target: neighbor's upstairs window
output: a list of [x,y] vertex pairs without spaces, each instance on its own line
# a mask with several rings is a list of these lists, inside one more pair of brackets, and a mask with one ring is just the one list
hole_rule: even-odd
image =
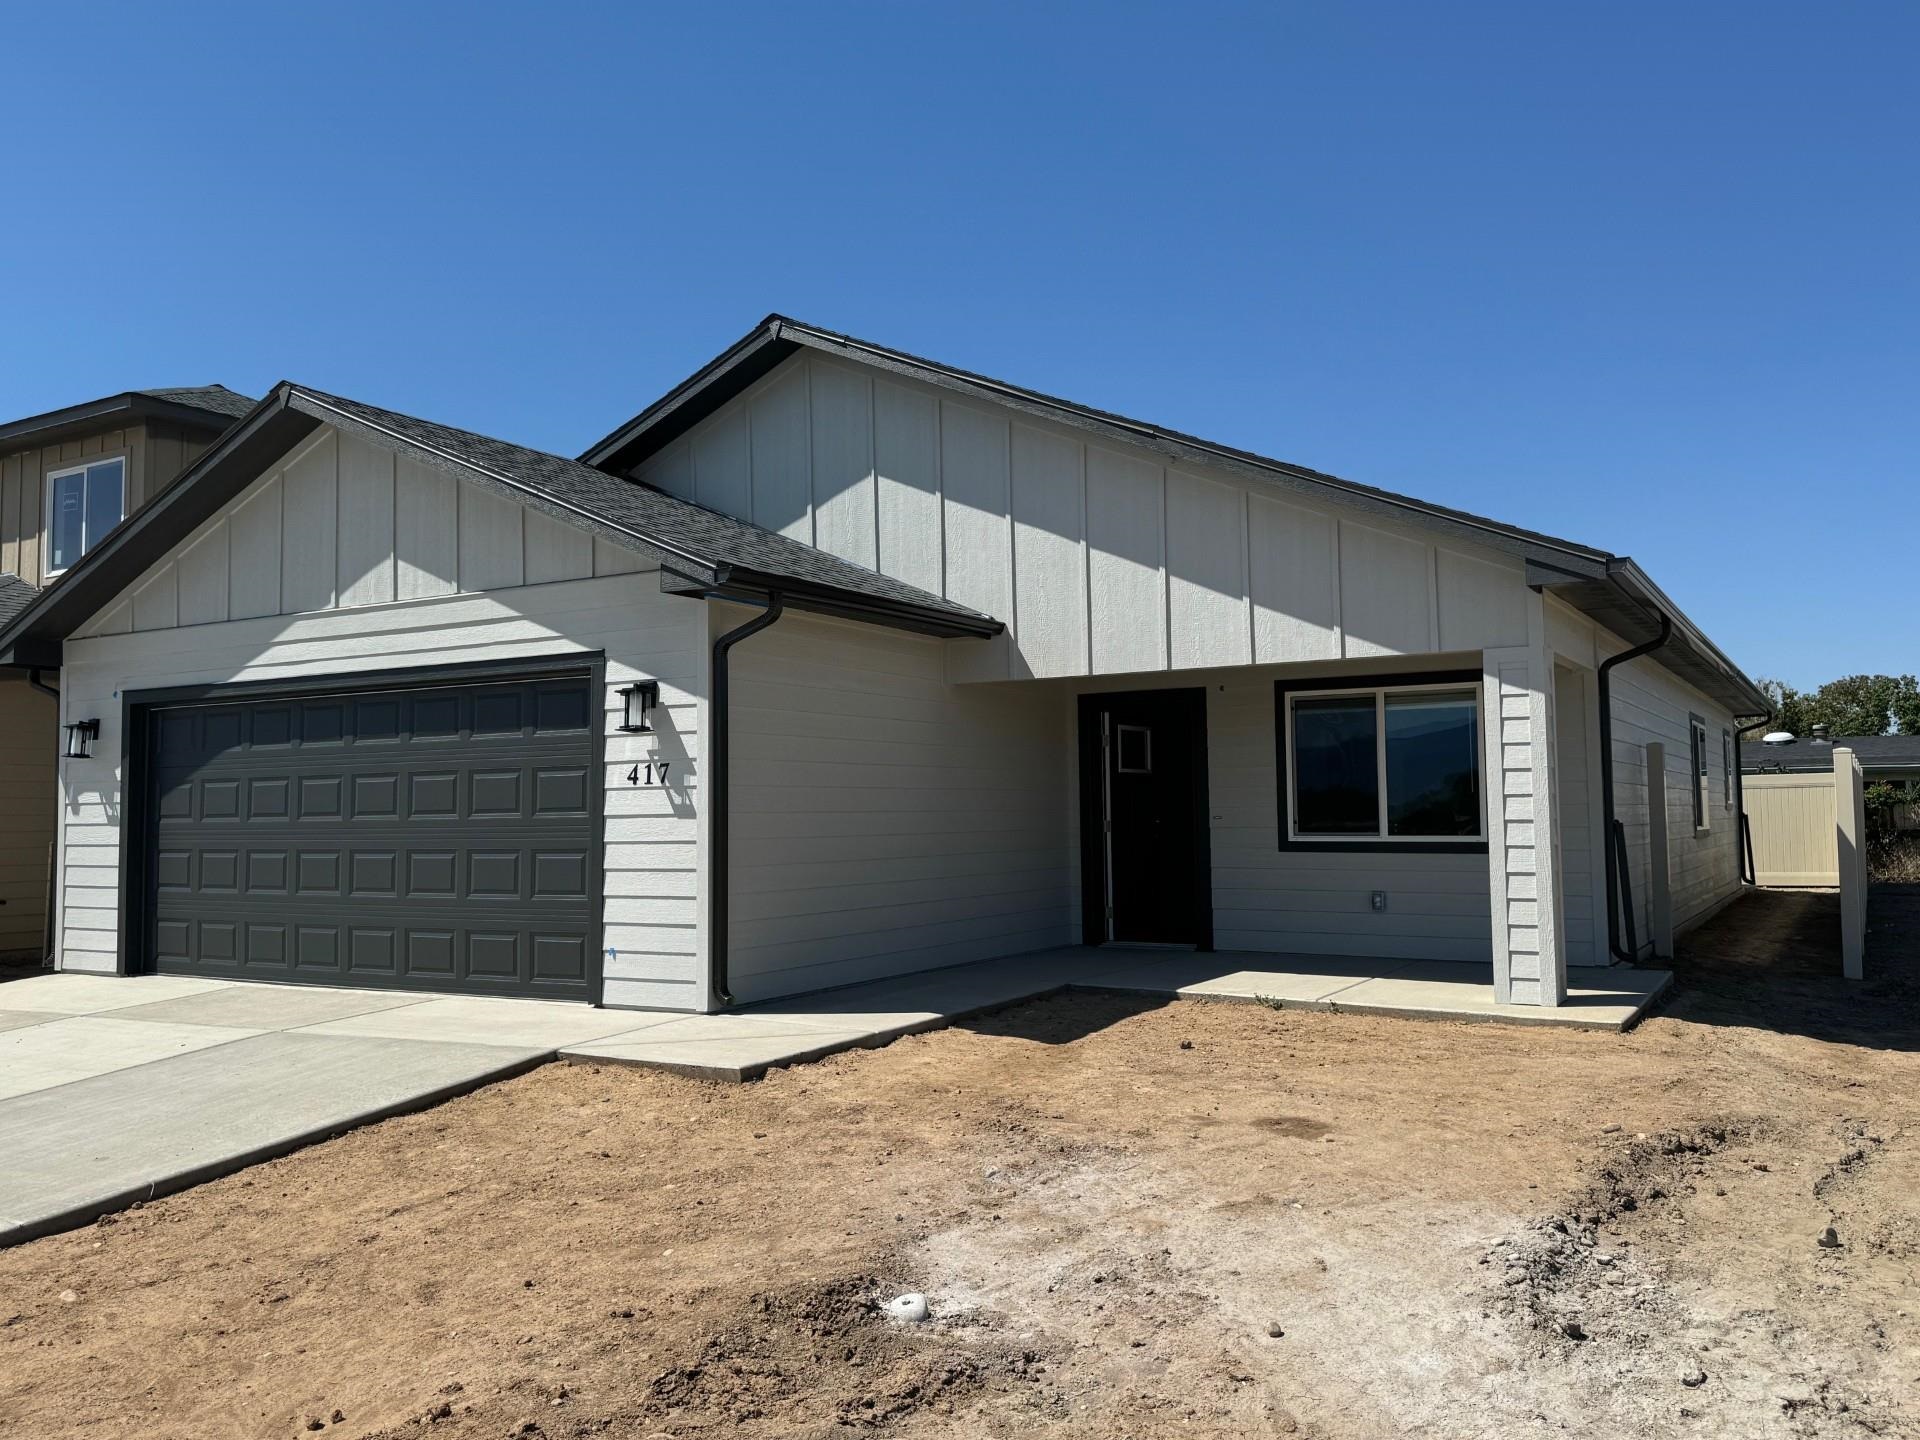
[[1384,685],[1337,691],[1281,691],[1285,810],[1283,835],[1289,843],[1404,843],[1411,846],[1484,841],[1478,688],[1454,683]]
[[47,478],[48,495],[47,554],[46,574],[50,576],[71,567],[125,517],[125,461],[121,457],[50,472]]

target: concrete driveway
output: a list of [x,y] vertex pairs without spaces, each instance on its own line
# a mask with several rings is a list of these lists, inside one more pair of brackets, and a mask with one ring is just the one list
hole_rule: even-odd
[[899,977],[713,1015],[607,1010],[554,1002],[439,996],[162,977],[47,974],[0,984],[0,1246],[77,1224],[129,1203],[195,1184],[364,1123],[425,1106],[556,1058],[654,1067],[709,1080],[738,1081],[849,1049],[870,1046],[1068,987],[1110,990],[1165,999],[1239,1000],[1314,1009],[1619,1029],[1629,1027],[1671,980],[1668,971],[1574,969],[1568,1004],[1554,1009],[1497,1003],[1486,966],[1327,957],[1068,948]]
[[427,1105],[550,1060],[564,1046],[632,1031],[655,1017],[555,1003],[245,984],[176,977],[106,977],[47,973],[0,985],[0,1246],[79,1224],[99,1214],[226,1173],[366,1122]]

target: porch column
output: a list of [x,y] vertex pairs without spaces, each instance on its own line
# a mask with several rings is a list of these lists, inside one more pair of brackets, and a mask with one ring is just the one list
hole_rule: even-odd
[[1495,997],[1498,1002],[1557,1006],[1565,1001],[1567,980],[1552,767],[1555,753],[1552,659],[1542,638],[1539,596],[1533,595],[1533,641],[1528,646],[1485,650],[1483,701],[1491,931]]

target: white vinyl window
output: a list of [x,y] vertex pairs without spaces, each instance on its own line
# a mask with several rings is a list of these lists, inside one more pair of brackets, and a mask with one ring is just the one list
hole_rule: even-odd
[[1734,768],[1735,761],[1733,736],[1731,730],[1723,729],[1722,734],[1723,808],[1730,813],[1734,806]]
[[1484,841],[1479,688],[1455,683],[1286,692],[1283,716],[1287,839],[1297,842],[1405,843],[1414,845]]
[[74,565],[125,517],[125,461],[122,456],[53,471],[47,475],[46,575],[50,577]]

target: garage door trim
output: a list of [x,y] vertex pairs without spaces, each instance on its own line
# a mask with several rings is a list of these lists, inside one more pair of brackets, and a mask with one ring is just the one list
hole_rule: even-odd
[[[590,696],[589,760],[595,783],[588,785],[589,841],[593,857],[587,868],[591,976],[586,1003],[598,1006],[604,1002],[604,918],[606,726],[605,652],[583,650],[545,656],[451,666],[403,667],[355,672],[123,691],[120,768],[123,809],[119,846],[117,950],[122,974],[157,974],[157,957],[149,951],[147,902],[155,849],[146,843],[151,816],[146,758],[150,752],[150,718],[157,709],[202,703],[212,705],[308,696],[376,693],[503,682],[586,678]],[[302,983],[262,977],[245,983]]]

